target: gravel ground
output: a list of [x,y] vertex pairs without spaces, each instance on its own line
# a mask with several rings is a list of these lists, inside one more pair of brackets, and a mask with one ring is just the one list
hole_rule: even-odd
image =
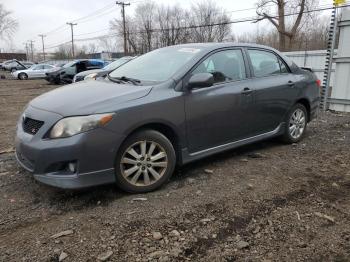
[[204,159],[179,169],[168,184],[159,190],[148,194],[132,195],[119,191],[115,186],[111,185],[80,191],[63,191],[39,184],[25,171],[17,166],[13,153],[13,139],[16,121],[26,103],[34,97],[55,87],[47,84],[44,80],[33,80],[25,81],[0,79],[0,133],[0,261],[210,261],[350,261],[350,148],[350,114],[326,113],[310,124],[305,138],[300,144],[284,145],[276,140],[266,141]]

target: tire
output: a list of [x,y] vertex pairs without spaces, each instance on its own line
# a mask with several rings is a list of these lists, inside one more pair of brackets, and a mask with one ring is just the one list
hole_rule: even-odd
[[28,75],[25,73],[21,73],[18,75],[18,79],[23,80],[27,80],[28,79]]
[[[117,153],[115,167],[115,173],[117,186],[124,191],[132,193],[143,193],[152,191],[160,187],[170,178],[174,171],[176,163],[176,156],[174,148],[171,142],[162,134],[153,130],[143,130],[133,134],[125,140]],[[147,157],[147,153],[151,153],[151,158]],[[150,160],[154,157],[154,161]],[[152,152],[150,149],[153,147]],[[143,151],[142,148],[146,148]]]
[[282,136],[282,140],[286,143],[296,143],[300,141],[304,137],[307,127],[308,120],[308,116],[307,111],[304,105],[297,103],[292,108],[287,116],[285,121],[286,125],[284,133]]

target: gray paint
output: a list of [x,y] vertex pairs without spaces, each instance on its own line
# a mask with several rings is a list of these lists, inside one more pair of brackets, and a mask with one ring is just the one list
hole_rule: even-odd
[[[278,135],[283,131],[283,120],[289,109],[300,99],[306,100],[311,109],[310,116],[314,117],[318,106],[319,92],[314,74],[300,69],[278,52],[270,48],[254,45],[240,45],[217,43],[209,44],[189,44],[183,46],[201,48],[198,54],[168,81],[150,86],[138,86],[114,83],[107,80],[82,82],[59,88],[34,99],[25,110],[25,115],[34,119],[45,121],[45,125],[33,136],[23,132],[21,118],[18,123],[16,142],[16,149],[18,160],[25,168],[30,169],[21,156],[28,158],[33,165],[32,171],[36,179],[47,184],[64,188],[77,188],[114,182],[114,160],[119,147],[126,137],[135,130],[146,125],[162,125],[172,130],[176,137],[179,164],[183,164],[218,152]],[[192,69],[209,54],[226,48],[240,48],[244,50],[251,47],[268,49],[286,60],[291,72],[274,76],[255,78],[250,71],[250,62],[245,55],[247,78],[240,81],[232,81],[216,84],[210,87],[197,89],[187,89],[187,84]],[[113,120],[104,127],[63,139],[46,139],[45,136],[52,126],[63,117],[98,113],[115,112]],[[63,161],[78,161],[78,172],[72,175],[47,169],[54,164]],[[293,81],[293,85],[288,85],[288,81]],[[246,93],[246,87],[251,90]]]

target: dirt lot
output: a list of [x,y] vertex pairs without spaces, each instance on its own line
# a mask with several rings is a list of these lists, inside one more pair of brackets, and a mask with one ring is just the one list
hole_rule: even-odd
[[[34,97],[55,87],[46,84],[44,80],[27,81],[11,80],[0,80],[0,132],[0,151],[10,151],[0,155],[0,261],[57,261],[65,257],[64,261],[92,261],[107,259],[114,261],[318,261],[350,261],[350,114],[339,114],[329,113],[322,115],[310,125],[305,139],[297,145],[284,145],[274,140],[245,147],[218,155],[181,168],[166,186],[155,192],[143,195],[132,195],[121,192],[112,185],[78,192],[62,191],[39,184],[32,179],[31,175],[17,166],[12,149],[16,121],[26,103]],[[53,236],[62,232],[63,236]]]

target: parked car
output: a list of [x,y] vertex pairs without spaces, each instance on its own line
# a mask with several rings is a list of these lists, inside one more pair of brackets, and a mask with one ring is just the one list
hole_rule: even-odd
[[110,63],[101,69],[97,69],[84,71],[79,73],[74,76],[73,81],[74,82],[78,82],[83,80],[87,80],[92,79],[90,80],[95,80],[99,77],[103,77],[107,75],[109,73],[117,68],[133,59],[133,57],[124,57]]
[[5,71],[6,69],[6,65],[13,62],[13,60],[8,60],[1,63],[1,69]]
[[45,78],[46,76],[46,72],[50,71],[48,70],[56,69],[54,66],[46,64],[36,64],[25,70],[19,70],[12,72],[12,76],[21,80],[24,80],[38,78]]
[[4,66],[5,70],[12,72],[13,72],[17,70],[23,70],[27,69],[33,65],[35,63],[31,62],[23,62],[16,60],[12,60],[12,62],[8,63],[5,65]]
[[265,46],[249,44],[213,43],[179,45],[158,49],[138,57],[110,73],[107,78],[94,81],[85,81],[59,88],[38,97],[31,101],[18,121],[18,125],[15,145],[18,162],[25,168],[34,173],[34,177],[43,183],[62,188],[79,188],[114,182],[122,189],[129,192],[138,193],[154,190],[164,184],[171,176],[176,165],[182,165],[213,154],[265,139],[280,136],[286,143],[296,143],[303,138],[307,125],[316,115],[319,102],[320,82],[312,72],[300,68],[276,50]]
[[61,68],[47,72],[45,78],[48,82],[56,84],[65,83],[72,83],[74,75],[81,72],[88,70],[95,69],[100,69],[104,67],[104,61],[100,60],[92,59],[85,59],[81,60],[77,60],[70,62],[66,64]]

